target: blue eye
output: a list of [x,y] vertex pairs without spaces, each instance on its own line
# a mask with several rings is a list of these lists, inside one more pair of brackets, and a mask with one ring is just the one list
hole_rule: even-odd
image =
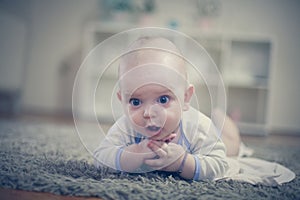
[[160,97],[159,96],[158,103],[163,104],[164,104],[168,103],[170,99],[169,98],[169,97],[165,95]]
[[129,100],[129,102],[131,105],[136,107],[140,105],[141,104],[141,100],[134,98],[133,98]]

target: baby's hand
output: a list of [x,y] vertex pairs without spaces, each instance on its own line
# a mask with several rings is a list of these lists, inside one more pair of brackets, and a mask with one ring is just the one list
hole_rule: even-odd
[[150,141],[151,140],[145,139],[144,140],[137,144],[137,148],[136,153],[139,153],[141,157],[142,156],[145,159],[150,159],[155,157],[157,155],[151,150],[153,149],[150,149],[148,145]]
[[156,155],[147,145],[149,142],[150,141],[146,139],[137,144],[133,144],[125,147],[122,152],[120,160],[120,164],[122,171],[131,172],[135,170],[139,167],[148,159],[153,159]]
[[146,164],[153,168],[166,171],[171,171],[173,172],[178,171],[184,156],[185,152],[185,151],[182,146],[174,143],[169,143],[158,141],[150,141],[148,145],[151,150],[156,153],[159,157],[158,159],[147,159],[145,160],[145,164]]

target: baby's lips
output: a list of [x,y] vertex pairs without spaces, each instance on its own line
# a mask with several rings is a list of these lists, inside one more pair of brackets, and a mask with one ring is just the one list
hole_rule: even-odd
[[155,132],[159,131],[161,128],[157,126],[147,126],[147,128],[146,126],[147,130]]

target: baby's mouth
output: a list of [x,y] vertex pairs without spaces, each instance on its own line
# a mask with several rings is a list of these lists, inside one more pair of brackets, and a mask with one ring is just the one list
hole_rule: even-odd
[[150,125],[152,126],[147,126],[146,128],[150,133],[151,131],[151,137],[150,135],[149,139],[154,140],[159,140],[161,136],[162,128],[163,127],[155,126]]
[[146,129],[152,132],[158,132],[161,128],[162,127],[154,126],[147,126]]

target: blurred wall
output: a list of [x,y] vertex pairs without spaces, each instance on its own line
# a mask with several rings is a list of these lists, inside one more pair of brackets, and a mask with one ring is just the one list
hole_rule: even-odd
[[[12,6],[10,2],[6,1],[1,1],[1,8],[5,6],[6,9],[3,9],[0,13],[0,45],[1,43],[0,52],[0,115],[9,115],[18,113],[20,110],[20,98],[22,90],[21,86],[23,85],[24,81],[25,63],[26,61],[25,48],[27,45],[26,40],[28,27],[27,24],[27,18],[25,17],[28,13],[29,8],[24,5]],[[12,13],[18,13],[16,15]]]
[[[60,113],[70,112],[71,106],[71,96],[73,83],[69,83],[65,80],[74,77],[74,71],[76,72],[80,64],[80,50],[82,46],[82,33],[84,24],[93,13],[98,10],[98,5],[97,1],[64,0],[57,0],[45,1],[31,0],[30,31],[29,37],[30,43],[28,47],[29,52],[27,67],[26,79],[24,87],[23,106],[25,110],[40,112]],[[68,103],[63,99],[69,99]]]
[[[21,21],[26,25],[25,59],[24,63],[26,70],[22,75],[24,79],[21,85],[22,91],[22,109],[28,111],[53,113],[70,112],[71,105],[70,92],[72,85],[68,80],[72,80],[80,64],[80,53],[82,45],[82,35],[85,24],[90,21],[101,20],[103,16],[100,0],[54,0],[44,1],[36,0],[18,1],[1,1],[0,13],[8,13]],[[233,33],[269,35],[275,38],[274,62],[272,72],[272,89],[270,103],[271,114],[270,118],[271,128],[275,130],[287,130],[300,132],[300,93],[298,88],[300,84],[300,65],[300,40],[298,39],[300,30],[300,2],[296,0],[233,0],[221,1],[221,10],[218,16],[212,21],[202,21],[197,18],[198,11],[195,5],[196,0],[186,1],[155,0],[156,9],[149,19],[144,19],[148,25],[157,26],[168,26],[170,21],[175,20],[179,28],[201,27],[213,32],[229,34]],[[1,72],[0,79],[8,75]]]

